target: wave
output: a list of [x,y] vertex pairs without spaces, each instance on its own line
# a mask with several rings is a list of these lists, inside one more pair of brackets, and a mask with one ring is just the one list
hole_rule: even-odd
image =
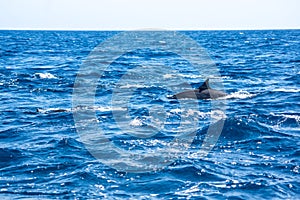
[[243,90],[239,91],[232,93],[229,94],[224,97],[218,98],[219,99],[245,99],[254,97],[258,94],[253,94]]
[[74,108],[38,108],[37,107],[36,112],[41,113],[55,113],[66,112],[70,112],[85,111],[83,110],[89,111],[87,110],[92,111],[106,112],[117,111],[125,111],[128,109],[121,107],[115,107],[97,106],[89,106],[91,107],[85,106],[78,106]]
[[300,92],[300,89],[292,88],[276,88],[278,89],[274,89],[273,92],[279,92],[292,93],[296,93]]
[[37,111],[39,113],[53,113],[66,112],[70,112],[73,110],[69,108],[49,108],[47,109],[37,108],[36,112]]
[[151,86],[148,86],[140,84],[128,84],[120,86],[120,88],[126,89],[133,88],[148,88]]
[[282,113],[278,114],[271,112],[270,115],[277,117],[282,117],[286,119],[292,119],[298,122],[299,124],[300,122],[300,115],[296,114],[288,114]]
[[57,79],[57,77],[50,73],[36,73],[35,72],[34,77],[41,79]]

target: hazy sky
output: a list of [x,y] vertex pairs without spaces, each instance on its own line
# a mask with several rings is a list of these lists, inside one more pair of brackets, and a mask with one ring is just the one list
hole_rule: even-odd
[[300,28],[300,0],[104,0],[0,0],[0,29],[61,29],[66,30],[70,29],[97,30],[114,30],[152,28],[175,29],[238,29],[269,29]]

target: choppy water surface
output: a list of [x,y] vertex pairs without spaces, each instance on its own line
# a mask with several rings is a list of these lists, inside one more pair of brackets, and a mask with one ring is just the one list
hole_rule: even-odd
[[[180,129],[180,122],[184,118],[187,122],[196,118],[199,122],[191,146],[172,163],[161,170],[142,173],[130,173],[118,171],[100,162],[92,156],[80,139],[75,127],[72,104],[72,97],[75,79],[82,64],[92,50],[101,42],[118,33],[114,32],[17,31],[0,31],[0,113],[0,194],[1,198],[39,198],[44,199],[79,198],[135,198],[148,199],[174,198],[217,199],[234,198],[239,199],[260,198],[295,199],[300,198],[299,154],[300,116],[300,52],[300,30],[279,30],[277,31],[201,31],[181,32],[199,43],[207,51],[219,70],[227,94],[225,113],[221,113],[221,118],[224,122],[224,127],[217,143],[206,157],[199,156],[199,150],[213,118],[211,100],[199,100],[194,111],[190,106],[186,111],[177,103],[172,102],[166,97],[174,92],[161,86],[167,83],[170,87],[177,88],[188,83],[195,88],[205,80],[206,74],[194,74],[190,67],[190,63],[174,54],[167,52],[142,49],[127,53],[115,60],[110,66],[97,85],[95,106],[85,109],[92,109],[97,117],[97,122],[106,133],[107,138],[121,148],[131,151],[140,151],[147,148],[161,154],[160,148],[168,146],[177,134],[186,131]],[[122,108],[122,104],[112,107],[110,103],[114,92],[119,88],[133,88],[140,88],[134,92],[125,108],[130,108],[130,119],[121,121],[121,129],[112,115]],[[142,67],[145,72],[144,76],[148,76],[147,70],[152,71],[151,84],[143,82],[140,76],[130,84],[118,84],[119,79],[131,69],[138,66]],[[168,66],[177,70],[175,75],[172,70],[159,77],[162,68],[166,70]],[[151,123],[151,133],[156,129],[158,134],[143,136],[139,133],[148,132]],[[122,125],[136,131],[124,133]],[[167,116],[158,113],[161,108],[166,110]],[[152,115],[159,117],[166,121],[153,120]],[[165,45],[163,40],[158,43]]]

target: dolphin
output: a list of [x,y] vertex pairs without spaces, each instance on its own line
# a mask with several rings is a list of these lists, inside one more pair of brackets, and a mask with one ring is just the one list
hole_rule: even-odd
[[206,80],[198,89],[185,91],[177,94],[170,97],[170,99],[215,99],[226,96],[227,94],[224,92],[210,88],[209,83],[209,79],[206,79]]

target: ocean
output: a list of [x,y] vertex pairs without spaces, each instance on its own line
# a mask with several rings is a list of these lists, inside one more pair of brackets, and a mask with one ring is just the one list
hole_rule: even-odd
[[[0,32],[0,168],[0,199],[294,199],[300,199],[300,30],[196,31],[162,32],[149,31],[145,32],[96,31],[4,31]],[[212,88],[227,92],[227,97],[216,99],[193,99],[173,100],[168,97],[180,92],[198,87],[208,78]]]

